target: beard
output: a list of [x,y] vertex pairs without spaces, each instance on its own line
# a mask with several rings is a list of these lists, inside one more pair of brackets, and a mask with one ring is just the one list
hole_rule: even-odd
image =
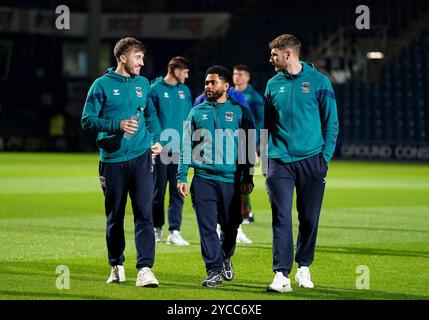
[[131,75],[139,75],[139,71],[136,70],[135,66],[130,65],[126,64],[125,64],[124,68],[127,73]]
[[278,71],[286,70],[286,62],[284,61],[278,61],[277,63],[273,64],[275,70]]
[[209,96],[206,91],[207,100],[210,101],[216,101],[223,95],[224,91],[220,90],[217,91],[214,91],[212,95],[210,96]]
[[182,77],[176,76],[173,72],[173,77],[178,83],[183,84],[185,83],[185,79]]

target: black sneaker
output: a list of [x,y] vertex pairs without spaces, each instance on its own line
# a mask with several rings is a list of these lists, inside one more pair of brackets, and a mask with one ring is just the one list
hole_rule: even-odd
[[230,259],[226,259],[225,261],[224,259],[223,266],[222,275],[223,279],[227,281],[231,281],[234,277],[234,271],[232,262]]
[[209,272],[207,277],[206,279],[202,281],[201,285],[204,287],[214,287],[222,285],[222,275],[221,277],[220,273],[214,272]]

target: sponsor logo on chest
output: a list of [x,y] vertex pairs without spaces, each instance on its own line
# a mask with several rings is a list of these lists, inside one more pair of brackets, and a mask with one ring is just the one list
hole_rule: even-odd
[[119,90],[120,89],[113,89],[113,95],[115,96],[119,96],[120,95]]
[[169,93],[168,92],[164,92],[163,97],[165,98],[169,98]]

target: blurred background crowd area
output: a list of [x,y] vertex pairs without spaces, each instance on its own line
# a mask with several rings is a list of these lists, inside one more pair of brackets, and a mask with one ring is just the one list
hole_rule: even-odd
[[[231,69],[235,64],[247,64],[252,70],[252,84],[260,93],[264,93],[266,83],[275,73],[269,62],[270,52],[267,44],[281,33],[295,34],[302,41],[302,60],[312,63],[321,71],[330,77],[336,94],[340,126],[336,158],[429,161],[429,57],[429,0],[373,0],[369,1],[313,0],[288,1],[282,0],[207,0],[159,0],[155,1],[133,0],[8,1],[0,0],[0,150],[88,152],[97,150],[94,138],[81,131],[80,120],[82,109],[90,84],[109,67],[116,65],[112,47],[123,36],[133,36],[142,41],[147,49],[142,74],[150,80],[166,74],[166,66],[171,57],[178,55],[186,57],[191,63],[190,77],[187,82],[195,99],[203,90],[203,75],[208,66],[215,64],[225,65]],[[60,30],[56,29],[56,7],[66,5],[70,11],[70,29]],[[370,29],[360,29],[356,27],[358,5],[366,5],[370,11]]]

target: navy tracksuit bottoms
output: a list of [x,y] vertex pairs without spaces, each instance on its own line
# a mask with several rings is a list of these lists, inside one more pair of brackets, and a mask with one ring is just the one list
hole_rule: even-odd
[[182,212],[184,203],[184,199],[180,195],[177,190],[177,180],[176,176],[177,174],[178,164],[173,163],[167,164],[163,164],[161,161],[161,157],[157,157],[154,169],[154,183],[153,206],[153,219],[154,227],[163,227],[165,220],[164,201],[165,197],[167,181],[169,185],[169,200],[168,215],[169,231],[180,230],[182,219]]
[[273,248],[273,270],[282,272],[286,277],[290,273],[293,263],[294,247],[292,225],[292,205],[294,188],[296,188],[296,197],[299,226],[295,259],[299,266],[308,266],[313,262],[319,219],[325,187],[325,178],[327,173],[328,167],[322,155],[322,153],[300,161],[285,164],[276,159],[269,159],[266,183],[271,204],[272,210]]
[[124,224],[124,219],[128,193],[130,196],[134,217],[135,235],[135,242],[137,253],[137,259],[136,268],[153,267],[155,252],[155,241],[152,214],[153,172],[150,149],[141,156],[125,162],[115,163],[100,162],[99,167],[100,180],[105,198],[105,211],[107,219],[106,232],[106,238],[108,253],[108,258],[110,266],[122,265],[125,260],[124,253],[125,247]]
[[[221,272],[223,267],[223,261],[233,256],[235,248],[238,227],[242,222],[241,209],[240,211],[241,201],[239,186],[237,183],[228,183],[205,179],[195,175],[190,188],[193,206],[196,214],[199,230],[202,256],[205,263],[207,273],[212,272]],[[222,238],[220,240],[216,230],[218,222],[223,232]]]

